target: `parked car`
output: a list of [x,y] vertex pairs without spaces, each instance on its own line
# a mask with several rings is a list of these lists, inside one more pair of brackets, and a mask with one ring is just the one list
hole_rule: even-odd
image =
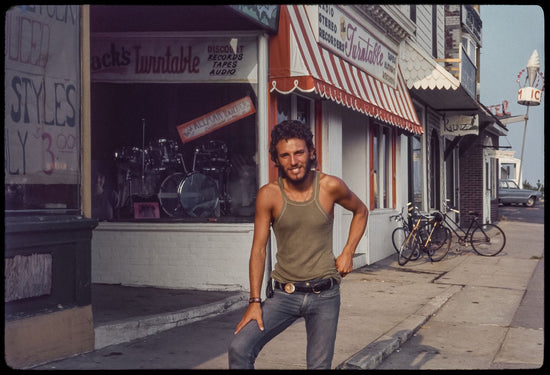
[[522,204],[528,207],[534,206],[537,200],[541,198],[542,194],[540,191],[528,189],[522,189],[517,185],[515,181],[511,180],[500,180],[499,185],[499,202],[505,204],[512,204],[510,203]]

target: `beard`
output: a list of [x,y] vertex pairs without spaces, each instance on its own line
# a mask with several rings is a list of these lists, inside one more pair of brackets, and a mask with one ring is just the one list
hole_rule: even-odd
[[311,172],[314,162],[315,161],[310,158],[308,158],[305,168],[305,172],[303,176],[297,179],[293,179],[291,178],[283,167],[279,166],[278,167],[280,175],[282,178],[286,179],[287,182],[293,185],[299,185],[303,183],[308,177]]

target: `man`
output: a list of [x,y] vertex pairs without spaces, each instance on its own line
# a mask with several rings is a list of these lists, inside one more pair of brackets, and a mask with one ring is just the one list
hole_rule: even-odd
[[[257,356],[264,345],[300,317],[304,317],[307,331],[307,369],[319,368],[330,369],[333,355],[340,304],[339,281],[353,269],[353,255],[366,227],[368,212],[366,207],[341,179],[312,169],[316,164],[316,153],[309,128],[299,121],[284,121],[273,128],[271,135],[270,155],[281,173],[278,181],[263,186],[257,194],[253,241],[249,263],[250,295],[249,307],[238,324],[228,354],[230,368],[253,368]],[[332,248],[332,229],[335,202],[353,212],[348,239],[341,254],[335,259]],[[275,282],[274,296],[261,303],[260,294],[266,258],[266,246],[269,234],[271,224],[277,240],[277,262],[271,275]]]

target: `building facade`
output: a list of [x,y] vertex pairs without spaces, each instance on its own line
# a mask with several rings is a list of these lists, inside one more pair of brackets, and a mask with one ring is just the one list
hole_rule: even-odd
[[[417,179],[426,185],[420,189],[420,183],[412,184],[413,191],[419,190],[423,192],[410,195],[412,202],[427,211],[441,209],[443,200],[463,212],[474,211],[481,213],[483,222],[498,220],[498,163],[496,153],[499,147],[499,137],[507,134],[507,129],[479,100],[480,79],[479,75],[482,26],[478,6],[462,5],[410,5],[398,5],[399,10],[417,25],[415,35],[403,45],[403,72],[425,130],[423,137],[413,141],[418,145],[423,162],[423,178]],[[461,224],[468,225],[469,221],[468,213],[458,218]],[[397,11],[390,6],[381,6],[388,12]]]
[[[280,120],[298,119],[309,125],[314,133],[320,170],[343,178],[370,210],[368,227],[354,257],[354,268],[373,263],[395,253],[389,239],[395,224],[387,220],[410,201],[425,211],[440,209],[444,198],[462,210],[482,210],[484,221],[496,220],[497,164],[495,150],[506,129],[478,100],[481,24],[478,10],[470,6],[416,5],[368,5],[114,6],[109,5],[13,7],[7,16],[6,93],[5,170],[6,212],[6,262],[14,266],[9,278],[13,300],[6,300],[6,309],[13,312],[5,331],[8,338],[25,337],[29,332],[45,334],[52,324],[61,324],[60,313],[73,313],[84,323],[60,332],[55,342],[45,340],[31,347],[13,339],[8,361],[12,367],[22,367],[92,349],[90,283],[99,283],[209,290],[248,290],[248,258],[252,241],[255,196],[259,187],[278,177],[268,154],[269,132]],[[334,213],[334,252],[337,257],[346,240],[352,215],[337,206]],[[30,261],[41,290],[17,297],[18,288],[27,281],[17,277]],[[275,259],[276,241],[271,237],[266,279]],[[76,278],[69,280],[54,276],[60,265]],[[38,234],[23,239],[31,226]],[[52,250],[51,241],[66,250]],[[42,233],[57,233],[50,241]],[[53,303],[60,311],[47,310]]]

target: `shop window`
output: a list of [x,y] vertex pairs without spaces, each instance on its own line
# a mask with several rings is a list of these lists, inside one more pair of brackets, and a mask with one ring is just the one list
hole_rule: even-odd
[[372,185],[373,189],[372,193],[374,197],[374,208],[379,208],[380,203],[379,194],[380,189],[379,188],[379,164],[380,166],[379,159],[380,161],[379,154],[379,129],[376,127],[372,133],[372,140],[373,138],[372,145],[373,149],[372,154],[372,161],[373,169],[371,177],[373,181]]
[[311,100],[300,96],[296,96],[296,118],[297,120],[302,122],[311,126],[311,121],[310,123],[311,115]]
[[291,115],[291,95],[278,95],[277,98],[277,123],[279,123],[286,120],[289,120]]
[[476,43],[475,43],[470,35],[466,33],[463,33],[461,39],[462,43],[462,47],[464,51],[474,66],[476,65]]
[[277,119],[277,124],[285,120],[294,119],[309,125],[314,130],[312,125],[314,123],[311,121],[313,117],[312,113],[313,103],[312,99],[307,98],[299,95],[291,94],[290,95],[278,94],[277,97],[277,108],[278,112]]
[[440,174],[440,148],[439,137],[436,131],[433,129],[430,139],[430,174],[429,178],[430,184],[430,208],[435,209],[440,209],[440,191],[441,187]]
[[409,173],[408,177],[409,181],[409,195],[408,200],[416,207],[423,208],[423,190],[422,167],[422,143],[420,137],[414,136],[410,136],[408,139],[408,169]]
[[5,13],[5,116],[4,124],[5,208],[6,214],[50,213],[55,214],[79,214],[81,206],[80,191],[80,95],[80,24],[79,5],[62,5],[49,8],[37,6],[14,6]]
[[371,165],[372,173],[371,173],[373,192],[373,208],[390,208],[392,205],[393,188],[392,183],[393,168],[392,159],[392,145],[394,141],[390,127],[380,126],[375,126],[372,132],[372,156]]
[[515,179],[516,173],[516,164],[514,163],[501,163],[500,172],[501,173],[500,178],[503,179]]
[[492,200],[497,199],[497,191],[498,177],[497,173],[498,169],[498,160],[490,156],[486,162],[486,188],[489,192]]
[[457,163],[456,150],[452,150],[445,161],[446,192],[446,197],[448,204],[452,207],[457,207],[457,203],[456,194],[458,191],[458,180],[456,164]]
[[257,188],[257,109],[258,50],[256,37],[235,34],[201,37],[184,33],[110,33],[92,33],[90,43],[91,89],[92,210],[99,220],[150,221],[249,222],[253,221]]
[[[315,144],[318,138],[315,138],[316,132],[314,121],[315,116],[313,112],[314,104],[314,100],[306,97],[294,94],[281,94],[277,93],[277,123],[287,120],[298,120],[309,126],[314,136],[314,143],[317,153],[317,157],[319,156],[320,144]],[[273,176],[278,175],[278,169],[273,165]]]
[[216,115],[216,111],[243,98],[249,98],[255,108],[256,99],[252,85],[244,83],[181,84],[145,83],[93,83],[92,88],[92,181],[97,183],[99,176],[104,176],[103,192],[96,190],[92,200],[92,206],[97,208],[96,214],[100,220],[145,221],[171,221],[236,222],[253,220],[257,188],[256,141],[256,115],[252,114],[184,142],[178,132],[178,126],[191,122],[208,114]]

